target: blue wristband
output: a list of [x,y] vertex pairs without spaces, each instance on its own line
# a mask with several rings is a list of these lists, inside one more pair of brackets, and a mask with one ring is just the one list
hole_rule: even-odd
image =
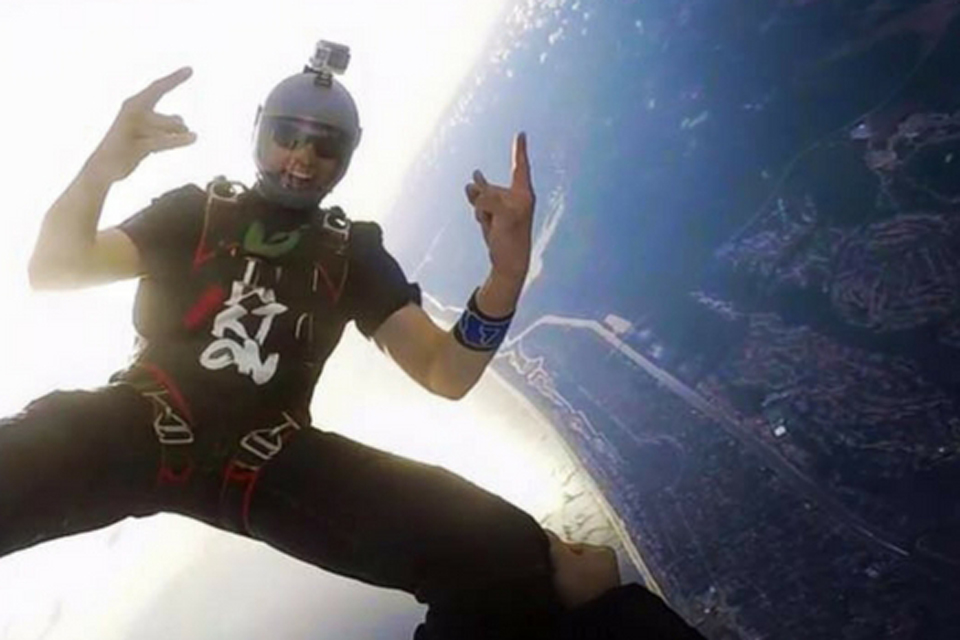
[[476,301],[477,290],[475,290],[468,301],[467,307],[454,327],[453,333],[456,340],[465,347],[472,350],[487,352],[496,350],[505,339],[514,314],[501,318],[493,318],[484,314],[478,307]]

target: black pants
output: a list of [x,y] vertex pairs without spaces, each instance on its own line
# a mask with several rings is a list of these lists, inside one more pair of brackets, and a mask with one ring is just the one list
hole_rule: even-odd
[[217,527],[252,537],[316,566],[375,585],[405,590],[430,607],[426,623],[418,631],[418,638],[549,637],[548,629],[560,610],[552,587],[548,540],[534,519],[512,505],[439,467],[415,462],[361,445],[338,435],[307,427],[282,430],[282,441],[259,438],[269,450],[261,466],[244,464],[242,436],[272,425],[192,425],[197,439],[189,444],[160,445],[157,428],[158,404],[129,385],[119,384],[92,391],[54,392],[31,403],[24,411],[0,422],[0,556],[51,539],[103,527],[124,518],[170,512],[185,514]]

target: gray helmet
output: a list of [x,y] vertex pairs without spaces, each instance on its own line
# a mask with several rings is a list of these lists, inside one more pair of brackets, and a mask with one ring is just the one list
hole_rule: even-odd
[[[328,73],[318,73],[308,67],[303,72],[286,78],[273,89],[257,113],[254,135],[254,158],[257,168],[256,190],[267,199],[283,206],[294,208],[315,208],[345,174],[354,151],[360,141],[362,132],[356,106],[348,91]],[[327,141],[332,141],[336,159],[339,163],[334,177],[319,189],[293,189],[284,187],[279,175],[268,167],[265,161],[266,150],[282,125],[291,121],[306,122],[316,127]]]

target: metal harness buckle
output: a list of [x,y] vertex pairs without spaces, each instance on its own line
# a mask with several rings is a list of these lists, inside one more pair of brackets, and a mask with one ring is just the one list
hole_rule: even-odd
[[250,453],[264,461],[268,461],[280,451],[283,445],[285,432],[291,430],[300,430],[300,425],[284,411],[285,422],[272,428],[255,430],[248,433],[241,440],[241,447]]
[[194,442],[194,434],[188,423],[181,418],[163,398],[166,392],[148,392],[144,394],[155,403],[155,416],[153,424],[154,429],[161,444],[170,445],[186,445]]
[[333,207],[330,209],[324,210],[322,220],[322,228],[326,232],[324,241],[337,255],[341,256],[345,255],[347,247],[349,243],[351,227],[351,223],[341,208],[337,207]]

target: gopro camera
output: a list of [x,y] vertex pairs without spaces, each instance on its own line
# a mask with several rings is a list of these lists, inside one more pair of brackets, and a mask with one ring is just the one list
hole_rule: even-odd
[[342,75],[347,69],[350,59],[350,51],[348,46],[322,40],[317,43],[314,55],[310,60],[307,66],[308,70],[319,74],[328,76],[335,75]]

